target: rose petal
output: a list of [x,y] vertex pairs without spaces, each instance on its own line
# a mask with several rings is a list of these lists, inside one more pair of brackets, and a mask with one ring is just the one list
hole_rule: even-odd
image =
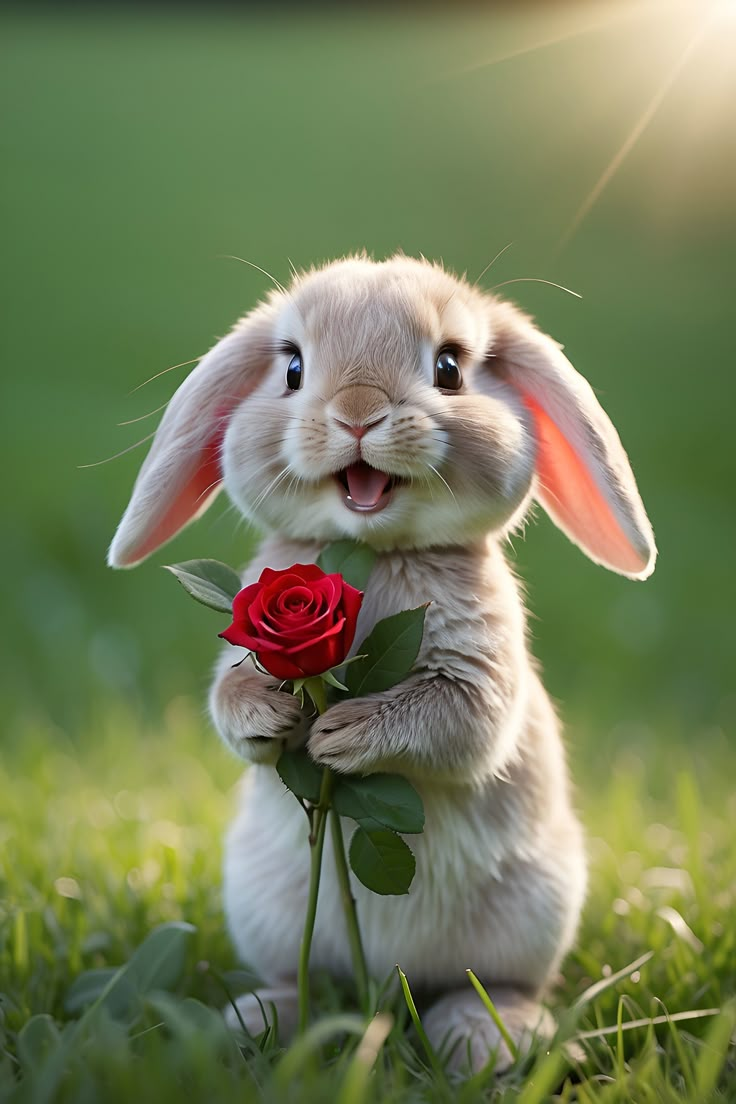
[[246,631],[243,626],[233,623],[229,628],[218,634],[218,637],[224,639],[233,645],[243,647],[253,651],[260,649],[277,652],[283,651],[283,644],[263,640],[260,636],[255,635],[251,632]]
[[267,652],[263,654],[257,653],[257,659],[266,670],[277,678],[282,679],[295,679],[305,677],[305,672],[292,660],[283,655],[283,653]]
[[287,649],[313,639],[318,638],[334,624],[334,617],[325,617],[325,619],[301,625],[274,628],[263,622],[254,629],[264,640],[273,641],[283,648]]
[[300,581],[310,583],[308,582],[326,577],[324,572],[317,565],[313,564],[306,565],[302,564],[295,564],[288,568],[277,571],[270,568],[264,568],[259,578],[259,582],[267,585],[277,578],[282,578],[291,575],[298,577]]
[[240,590],[233,603],[233,624],[219,635],[230,642],[253,651],[263,667],[276,677],[290,679],[319,674],[344,661],[354,638],[356,621],[364,595],[344,582],[339,574],[327,575],[315,565],[296,564],[285,570],[264,569],[258,582]]
[[312,590],[305,586],[291,588],[280,593],[276,602],[276,608],[281,613],[293,613],[308,607],[313,608],[315,605],[315,596]]
[[336,623],[319,636],[287,649],[284,653],[302,668],[307,675],[313,675],[320,674],[332,667],[337,665],[345,658],[344,637],[344,618],[340,618]]
[[334,636],[328,635],[319,642],[311,643],[300,650],[292,657],[304,671],[307,676],[322,674],[331,668],[340,664],[344,658],[343,633],[339,632]]
[[349,651],[354,639],[358,616],[364,596],[362,592],[343,582],[342,605],[346,620],[345,635],[345,644],[346,656]]
[[260,583],[253,583],[239,591],[233,600],[233,618],[234,622],[238,622],[246,616],[247,612],[253,601],[262,588]]
[[[297,589],[302,590],[303,584],[294,580],[293,575],[283,580],[275,580],[258,595],[253,606],[275,619],[282,614],[280,604],[285,596]],[[326,607],[326,601],[318,590],[311,595],[316,614]]]

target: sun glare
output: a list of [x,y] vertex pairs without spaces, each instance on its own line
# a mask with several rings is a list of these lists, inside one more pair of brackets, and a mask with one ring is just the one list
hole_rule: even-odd
[[[685,82],[692,104],[702,106],[703,128],[718,123],[736,94],[736,67],[731,62],[736,53],[736,0],[685,0],[679,3],[674,0],[634,0],[630,3],[605,4],[597,8],[595,20],[590,18],[590,8],[559,8],[561,19],[573,13],[575,18],[554,33],[531,42],[510,43],[492,56],[475,60],[454,71],[453,76],[474,73],[535,53],[552,49],[572,40],[628,27],[633,49],[641,49],[643,43],[649,52],[653,79],[651,93],[632,122],[625,138],[613,153],[590,190],[580,203],[559,241],[558,251],[569,243],[639,142],[675,87]],[[723,83],[723,102],[719,104],[714,97],[714,83],[719,80]]]
[[[724,35],[725,30],[736,32],[736,0],[718,0],[712,7],[688,4],[670,8],[662,13],[675,31],[681,24],[684,44],[680,53],[663,73],[655,91],[634,122],[627,136],[615,152],[588,194],[581,203],[559,242],[558,249],[562,249],[573,237],[584,220],[592,210],[611,181],[616,175],[655,117],[674,86],[688,75],[687,71],[695,68],[698,58],[701,63],[689,83],[693,96],[707,103],[707,97],[704,90],[710,71],[714,51],[724,48],[731,54],[736,43],[729,34]],[[736,71],[732,69],[729,83],[736,92]],[[653,12],[652,5],[640,8],[642,15]]]

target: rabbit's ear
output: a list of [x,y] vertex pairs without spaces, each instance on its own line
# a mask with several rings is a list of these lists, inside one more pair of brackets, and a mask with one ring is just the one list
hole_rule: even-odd
[[493,373],[517,389],[534,422],[537,441],[537,487],[534,493],[554,522],[594,561],[630,578],[643,579],[653,572],[656,555],[654,539],[626,453],[612,423],[599,404],[589,384],[572,366],[557,343],[537,330],[528,318],[510,304],[497,303],[491,320],[496,337],[487,365]]
[[222,478],[220,455],[222,440],[232,411],[261,381],[266,370],[270,328],[264,309],[250,315],[207,353],[170,400],[135,484],[131,499],[109,549],[108,562],[111,567],[130,567],[142,561],[208,507],[220,489]]

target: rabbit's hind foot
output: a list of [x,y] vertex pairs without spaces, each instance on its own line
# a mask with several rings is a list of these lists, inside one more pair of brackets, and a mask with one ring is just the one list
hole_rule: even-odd
[[[478,995],[471,990],[464,989],[445,994],[430,1007],[422,1019],[428,1037],[450,1071],[466,1075],[480,1072],[495,1054],[495,1072],[500,1073],[511,1065],[514,1059],[499,1029]],[[486,989],[508,1034],[522,1056],[529,1050],[535,1038],[550,1038],[554,1032],[554,1022],[551,1015],[539,1002],[520,990],[509,986],[493,986]]]

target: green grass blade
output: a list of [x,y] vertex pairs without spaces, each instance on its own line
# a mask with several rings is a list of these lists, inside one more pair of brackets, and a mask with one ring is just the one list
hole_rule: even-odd
[[466,973],[468,977],[494,1022],[500,1033],[514,1061],[518,1061],[519,1055],[518,1047],[512,1038],[494,1004],[489,995],[472,970],[468,969]]
[[446,1089],[449,1087],[444,1069],[437,1054],[428,1037],[420,1019],[407,978],[401,967],[397,964],[397,969],[401,984],[403,995],[414,1026],[431,1067],[437,1078],[440,1085]]
[[708,1101],[715,1090],[719,1078],[727,1059],[731,1037],[736,1027],[736,1002],[725,1007],[722,1012],[711,1026],[697,1062],[695,1081],[695,1099],[704,1104]]
[[350,1062],[338,1094],[335,1104],[363,1104],[369,1085],[370,1075],[377,1058],[393,1026],[393,1019],[388,1013],[378,1013],[370,1022]]
[[330,1040],[339,1035],[363,1036],[365,1029],[365,1021],[359,1016],[344,1014],[324,1018],[307,1029],[305,1033],[296,1040],[285,1053],[273,1076],[273,1087],[278,1091],[283,1092],[300,1072],[309,1060]]

